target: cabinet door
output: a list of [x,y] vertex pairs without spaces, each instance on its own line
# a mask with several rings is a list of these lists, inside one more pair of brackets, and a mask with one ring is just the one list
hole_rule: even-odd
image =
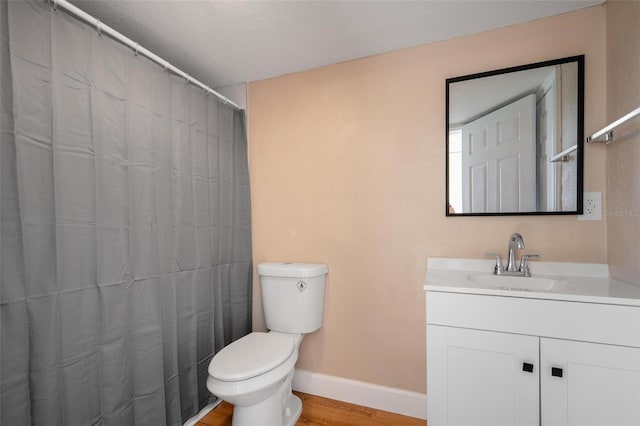
[[427,386],[428,408],[427,413],[429,426],[480,425],[539,425],[539,378],[538,371],[539,341],[538,337],[448,327],[444,326],[427,325]]
[[636,348],[541,338],[541,401],[542,425],[571,425],[590,426],[613,425],[617,426],[640,425],[640,349]]

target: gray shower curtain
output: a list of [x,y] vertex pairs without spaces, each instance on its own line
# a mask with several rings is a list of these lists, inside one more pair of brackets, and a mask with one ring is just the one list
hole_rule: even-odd
[[251,243],[249,185],[243,113],[221,105],[216,99],[63,12],[52,10],[45,1],[0,1],[1,57],[1,171],[0,402],[0,425],[179,425],[212,399],[205,385],[209,360],[216,351],[249,331],[251,319]]

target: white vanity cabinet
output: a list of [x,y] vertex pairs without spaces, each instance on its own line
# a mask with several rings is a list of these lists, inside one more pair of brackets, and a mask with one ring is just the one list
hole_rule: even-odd
[[[427,330],[428,363],[427,367],[428,425],[485,425],[489,426],[502,425],[539,425],[539,380],[537,372],[539,363],[538,356],[539,345],[538,338],[529,336],[433,325],[428,325]],[[525,372],[521,367],[526,364],[532,372]]]
[[[543,425],[640,425],[640,349],[636,348],[565,340],[540,338],[541,366],[541,412]],[[550,373],[552,368],[561,368],[562,377],[555,377]]]
[[640,426],[640,288],[629,287],[623,297],[596,295],[592,287],[603,283],[585,278],[587,295],[565,284],[562,291],[528,291],[524,288],[504,290],[504,286],[490,288],[471,285],[454,273],[452,282],[440,282],[447,274],[433,274],[430,282],[428,273],[425,287],[427,302],[427,417],[429,426],[454,425],[578,425]]

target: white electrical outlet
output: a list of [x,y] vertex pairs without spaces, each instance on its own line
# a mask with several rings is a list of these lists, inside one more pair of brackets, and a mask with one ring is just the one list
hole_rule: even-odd
[[583,221],[597,221],[602,220],[602,192],[585,192],[583,195],[583,215],[578,216],[578,220]]

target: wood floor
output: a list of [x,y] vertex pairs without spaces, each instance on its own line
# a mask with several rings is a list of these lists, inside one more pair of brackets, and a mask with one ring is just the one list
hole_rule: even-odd
[[[426,421],[414,418],[361,406],[298,392],[293,392],[303,401],[303,412],[295,426],[305,425],[322,426],[326,425],[337,426],[348,426],[360,425],[375,426],[426,426]],[[196,426],[231,426],[233,405],[223,402],[199,422]]]

